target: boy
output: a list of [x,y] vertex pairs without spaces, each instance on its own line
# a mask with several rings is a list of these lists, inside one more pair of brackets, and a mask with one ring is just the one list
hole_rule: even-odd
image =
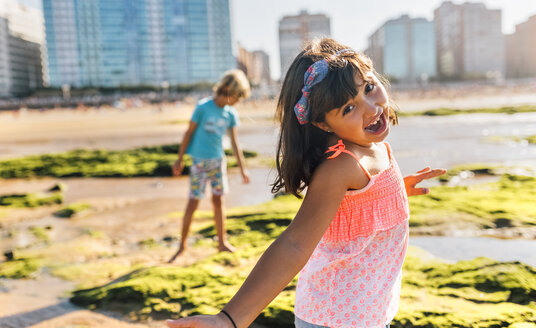
[[189,197],[182,223],[182,231],[180,244],[178,250],[168,262],[172,263],[186,250],[188,233],[194,213],[198,206],[200,200],[204,195],[206,183],[210,181],[212,189],[212,201],[214,209],[214,217],[218,239],[218,251],[234,252],[234,248],[227,240],[225,226],[225,218],[223,196],[227,191],[226,162],[222,144],[223,136],[226,132],[230,131],[232,147],[240,168],[244,183],[249,183],[249,176],[241,148],[238,142],[237,131],[239,120],[237,112],[232,106],[242,98],[247,98],[250,93],[250,85],[244,73],[239,70],[232,70],[225,73],[219,82],[213,87],[214,93],[213,97],[206,98],[199,101],[195,109],[179,150],[178,157],[172,168],[175,176],[180,175],[183,169],[183,157],[186,152],[192,157],[193,163],[190,169],[190,190]]

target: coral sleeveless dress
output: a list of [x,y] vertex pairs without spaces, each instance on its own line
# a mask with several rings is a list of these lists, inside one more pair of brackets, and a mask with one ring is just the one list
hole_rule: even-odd
[[296,292],[295,315],[302,320],[317,325],[335,328],[383,328],[392,321],[397,311],[400,294],[402,266],[407,248],[409,232],[409,205],[402,175],[387,143],[385,143],[389,156],[390,164],[388,168],[373,176],[362,166],[358,158],[346,149],[340,139],[338,144],[329,148],[327,152],[336,152],[327,159],[336,157],[344,152],[353,156],[370,179],[369,183],[362,189],[347,191],[332,222],[299,275]]

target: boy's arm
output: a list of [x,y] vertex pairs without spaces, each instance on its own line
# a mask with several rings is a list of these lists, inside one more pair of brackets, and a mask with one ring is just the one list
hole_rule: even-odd
[[184,166],[183,161],[183,157],[187,149],[192,136],[197,127],[197,123],[190,121],[189,126],[183,137],[183,139],[179,148],[177,161],[174,164],[172,168],[173,172],[173,175],[178,176],[181,174]]
[[231,141],[233,150],[238,162],[239,167],[245,184],[250,182],[249,174],[246,167],[244,158],[243,153],[238,141],[238,134],[237,130],[238,130],[236,126],[235,126],[230,129],[231,133]]

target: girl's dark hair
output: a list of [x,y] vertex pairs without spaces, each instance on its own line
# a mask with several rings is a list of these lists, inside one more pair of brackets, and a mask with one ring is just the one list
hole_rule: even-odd
[[[357,95],[355,77],[359,76],[364,79],[368,72],[378,75],[374,70],[370,59],[363,54],[352,51],[343,52],[335,56],[338,51],[349,48],[330,38],[325,38],[318,40],[314,40],[296,57],[286,73],[277,105],[276,118],[280,123],[280,132],[276,158],[276,164],[278,175],[272,186],[272,192],[275,193],[283,189],[301,199],[300,192],[310,184],[313,173],[323,159],[327,144],[328,133],[310,123],[313,122],[324,122],[326,113],[345,104]],[[311,88],[308,102],[309,118],[309,123],[302,125],[298,122],[294,111],[294,107],[302,95],[302,89],[304,85],[304,75],[307,69],[315,62],[329,57],[329,72],[323,80]],[[394,124],[398,123],[395,110],[391,107],[389,111],[389,119]],[[381,80],[385,84],[386,80]]]

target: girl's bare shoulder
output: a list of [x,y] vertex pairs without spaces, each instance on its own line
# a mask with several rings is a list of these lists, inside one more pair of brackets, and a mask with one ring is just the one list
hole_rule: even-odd
[[349,154],[343,152],[336,157],[331,159],[325,159],[317,168],[313,176],[313,180],[322,180],[329,181],[329,184],[337,184],[346,189],[362,189],[367,185],[369,180],[367,176],[355,158]]

